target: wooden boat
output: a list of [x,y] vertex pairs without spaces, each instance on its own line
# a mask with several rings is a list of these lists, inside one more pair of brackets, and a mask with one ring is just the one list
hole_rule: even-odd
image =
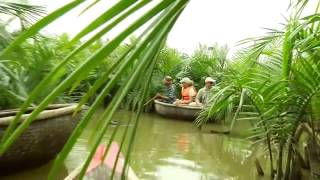
[[[61,150],[76,125],[82,114],[82,110],[73,117],[73,113],[78,104],[55,104],[49,106],[37,116],[37,117],[33,122],[21,135],[8,150],[4,155],[0,156],[0,174],[6,174],[10,172],[35,166],[42,164],[54,158]],[[15,116],[19,109],[0,111],[0,138],[2,137],[6,129]],[[29,117],[31,112],[35,108],[29,108],[25,114],[21,118],[19,123]]]
[[196,119],[197,115],[202,109],[202,107],[196,106],[179,106],[172,104],[161,102],[157,100],[154,100],[155,106],[155,111],[160,115],[166,117],[179,119],[188,120],[194,120]]
[[[96,179],[98,180],[109,179],[111,178],[112,170],[116,161],[117,155],[119,153],[120,149],[118,144],[114,142],[113,142],[110,147],[106,156],[104,160],[103,159],[107,149],[105,145],[100,145],[97,149],[97,150],[86,172],[84,179]],[[120,180],[121,178],[123,168],[124,164],[124,155],[120,152],[114,174],[113,179]],[[80,172],[82,166],[80,166],[77,168],[68,175],[64,180],[73,180],[78,179],[78,176]],[[129,166],[127,170],[126,177],[125,179],[130,180],[138,180],[138,179],[136,175],[130,166]]]

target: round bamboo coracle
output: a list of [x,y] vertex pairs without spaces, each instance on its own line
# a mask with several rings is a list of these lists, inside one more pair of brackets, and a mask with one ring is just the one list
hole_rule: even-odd
[[[48,161],[54,158],[59,153],[76,126],[83,112],[81,111],[74,115],[73,114],[78,104],[60,104],[58,105],[51,105],[45,110],[41,112],[33,122],[14,143],[4,155],[0,156],[0,174],[6,174],[10,172],[38,165]],[[13,120],[18,110],[7,111],[9,110],[0,112],[0,138],[11,121]],[[31,115],[29,114],[25,114],[21,117],[19,122],[23,121]],[[28,112],[30,113],[34,108],[29,108]]]

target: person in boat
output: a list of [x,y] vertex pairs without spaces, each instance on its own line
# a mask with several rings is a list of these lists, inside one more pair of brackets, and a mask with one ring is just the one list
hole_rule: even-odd
[[168,76],[167,76],[163,79],[163,83],[164,87],[163,93],[157,93],[155,99],[159,99],[157,100],[167,103],[171,103],[171,104],[175,102],[176,100],[176,94],[175,88],[173,84],[173,80],[172,77]]
[[212,89],[212,88],[215,84],[215,80],[210,77],[207,77],[205,80],[205,86],[199,90],[198,94],[197,95],[195,101],[196,101],[196,105],[201,106],[206,105],[208,102],[210,97],[210,93]]
[[193,85],[193,81],[186,77],[187,78],[183,78],[180,82],[182,87],[181,92],[181,100],[177,100],[174,104],[179,105],[188,105],[193,102],[194,102],[195,98],[197,94],[197,92]]

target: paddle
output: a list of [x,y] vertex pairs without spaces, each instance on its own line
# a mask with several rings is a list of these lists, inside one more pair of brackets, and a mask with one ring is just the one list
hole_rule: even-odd
[[151,102],[155,99],[156,99],[158,95],[156,95],[153,97],[144,104],[143,106],[145,106]]

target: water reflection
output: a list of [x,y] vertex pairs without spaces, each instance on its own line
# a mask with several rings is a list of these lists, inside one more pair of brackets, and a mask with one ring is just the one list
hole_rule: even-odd
[[[135,144],[131,156],[131,166],[139,178],[143,179],[176,180],[181,179],[185,180],[228,179],[240,179],[238,180],[256,179],[256,174],[253,163],[255,151],[251,149],[251,143],[245,140],[224,135],[220,135],[207,133],[214,125],[210,125],[201,131],[201,132],[190,122],[165,119],[153,114],[143,114],[140,122]],[[65,164],[66,168],[69,172],[79,166],[84,160],[88,154],[88,150],[90,145],[90,138],[93,131],[95,131],[96,123],[93,123],[84,133],[72,151]],[[49,163],[39,170],[27,171],[27,174],[15,175],[15,179],[40,179],[46,176],[51,165]],[[123,123],[127,121],[132,115],[132,113],[120,111],[113,120]],[[119,126],[119,132],[115,138],[120,140],[125,129],[125,126]],[[114,126],[111,126],[108,134],[105,135],[104,142],[109,139]],[[61,174],[67,175],[66,171]]]
[[[140,125],[131,162],[133,168],[142,179],[247,179],[256,179],[256,173],[253,164],[253,153],[250,149],[251,143],[245,140],[230,137],[223,135],[218,135],[206,133],[200,132],[197,129],[192,123],[188,122],[164,119],[154,115],[144,115],[142,123]],[[206,128],[212,128],[210,126]]]

